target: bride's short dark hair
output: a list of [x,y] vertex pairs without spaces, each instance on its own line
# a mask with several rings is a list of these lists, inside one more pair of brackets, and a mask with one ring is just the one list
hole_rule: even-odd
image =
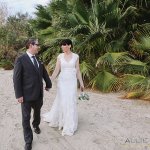
[[66,45],[71,45],[71,48],[73,48],[73,45],[71,40],[69,39],[64,39],[60,42],[60,46],[64,45],[68,44]]

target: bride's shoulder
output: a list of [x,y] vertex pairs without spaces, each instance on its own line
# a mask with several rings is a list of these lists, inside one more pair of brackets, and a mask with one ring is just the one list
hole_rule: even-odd
[[79,58],[79,55],[77,53],[73,53],[76,58]]
[[58,59],[62,58],[63,53],[60,53],[60,55],[59,53],[57,57]]

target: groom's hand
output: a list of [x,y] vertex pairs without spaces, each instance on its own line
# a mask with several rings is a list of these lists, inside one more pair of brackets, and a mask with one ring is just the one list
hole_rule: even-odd
[[17,99],[19,103],[23,103],[23,97],[21,97]]
[[45,87],[45,90],[48,91],[50,91],[48,90],[50,89]]

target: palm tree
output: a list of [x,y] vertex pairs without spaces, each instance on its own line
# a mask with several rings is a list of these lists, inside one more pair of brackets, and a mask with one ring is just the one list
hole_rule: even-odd
[[[115,1],[117,0],[93,0],[86,2],[83,0],[52,0],[50,4],[46,7],[42,7],[42,12],[38,10],[36,22],[35,27],[39,30],[38,34],[42,40],[43,44],[43,58],[46,63],[53,64],[55,61],[56,55],[61,52],[59,46],[59,41],[64,38],[72,38],[74,45],[74,51],[80,54],[80,64],[84,79],[88,83],[94,88],[95,87],[105,91],[121,89],[122,79],[123,79],[122,75],[126,73],[135,74],[139,74],[147,77],[149,70],[147,62],[140,59],[135,55],[134,51],[138,49],[132,48],[136,46],[132,40],[135,40],[133,35],[137,30],[139,25],[137,25],[137,19],[141,13],[135,3],[130,4],[128,0],[125,1],[121,0]],[[46,27],[42,27],[38,22],[41,17],[46,23]],[[44,15],[48,11],[50,16]],[[146,8],[149,2],[145,1]],[[52,66],[50,70],[54,70]],[[103,79],[104,83],[100,80]]]

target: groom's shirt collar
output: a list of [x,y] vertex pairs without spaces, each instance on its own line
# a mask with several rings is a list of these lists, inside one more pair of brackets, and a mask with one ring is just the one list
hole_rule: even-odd
[[27,55],[31,58],[33,58],[31,57],[36,55],[33,55],[27,51],[26,50]]
[[[36,55],[33,55],[27,51],[26,52],[33,64],[34,64],[34,61],[33,58],[31,57]],[[39,64],[36,58],[35,56],[36,61],[37,61],[38,66],[39,68]]]

